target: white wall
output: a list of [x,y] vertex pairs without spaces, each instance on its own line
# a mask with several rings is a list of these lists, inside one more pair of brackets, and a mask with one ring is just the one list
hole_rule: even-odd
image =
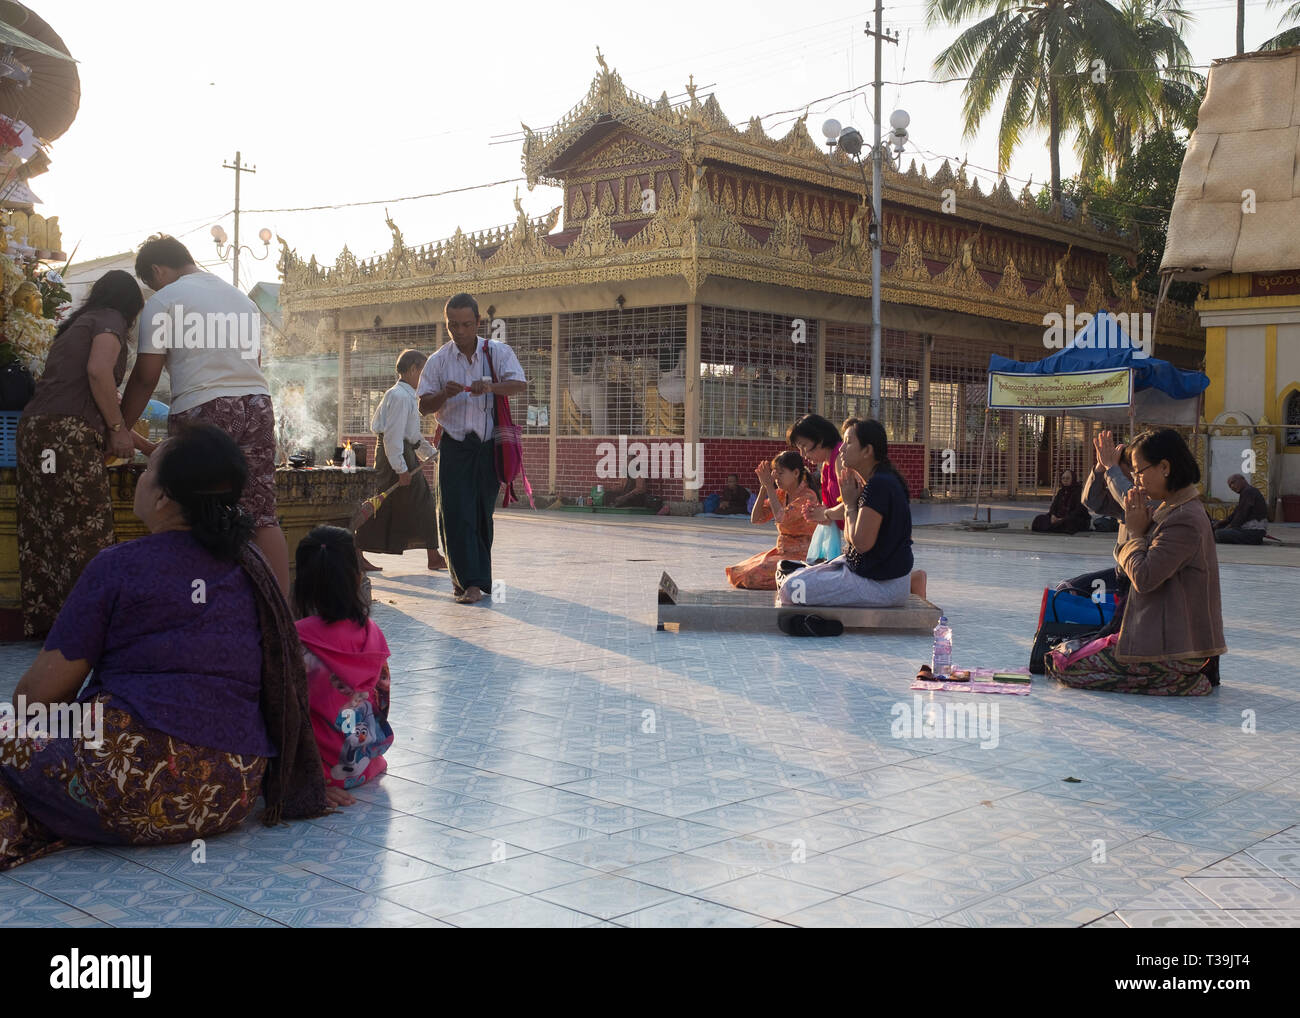
[[1250,415],[1256,422],[1265,412],[1264,400],[1265,326],[1228,326],[1226,340],[1225,412],[1239,411]]
[[119,269],[134,274],[134,253],[126,252],[110,260],[97,261],[89,265],[78,266],[75,262],[69,269],[64,278],[65,286],[71,295],[74,307],[78,305],[85,299],[94,283],[104,274],[113,269]]

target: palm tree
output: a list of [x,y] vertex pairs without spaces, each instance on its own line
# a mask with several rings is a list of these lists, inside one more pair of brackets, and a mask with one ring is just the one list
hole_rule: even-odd
[[[969,75],[963,94],[964,136],[971,139],[998,97],[1006,92],[998,138],[999,172],[1006,172],[1012,154],[1028,131],[1048,127],[1051,165],[1051,193],[1053,201],[1060,201],[1060,141],[1067,114],[1078,123],[1079,111],[1090,104],[1080,91],[1096,87],[1094,79],[1100,68],[1108,81],[1117,70],[1141,65],[1134,31],[1119,9],[1104,0],[927,0],[927,24],[959,25],[973,17],[988,15],[965,31],[935,59],[935,69],[942,72]],[[1091,99],[1098,115],[1114,115],[1114,110]]]
[[1113,176],[1131,155],[1153,132],[1169,128],[1191,130],[1195,125],[1205,79],[1190,69],[1191,55],[1182,37],[1191,17],[1182,9],[1182,0],[1123,0],[1120,13],[1137,44],[1131,68],[1107,76],[1106,82],[1077,90],[1071,97],[1077,102],[1067,111],[1067,124],[1077,132],[1075,150],[1081,161],[1081,175],[1089,178],[1102,171]]
[[[1279,27],[1289,24],[1293,26],[1285,29],[1262,44],[1259,50],[1278,50],[1300,45],[1300,27],[1294,27],[1300,20],[1300,2],[1292,2],[1279,20]],[[1267,6],[1272,7],[1280,6],[1286,0],[1270,0]]]

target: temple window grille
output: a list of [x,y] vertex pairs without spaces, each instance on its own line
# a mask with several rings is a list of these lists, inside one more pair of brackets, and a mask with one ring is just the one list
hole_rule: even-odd
[[547,314],[499,319],[504,325],[504,335],[494,335],[494,325],[485,323],[481,334],[499,339],[509,345],[518,358],[528,384],[526,393],[509,396],[512,419],[525,435],[548,435],[554,414],[550,406],[551,372],[552,315]]
[[[345,434],[360,435],[369,433],[372,417],[385,392],[397,382],[396,361],[403,349],[414,348],[431,355],[439,345],[437,324],[422,323],[415,325],[391,327],[345,332],[343,346],[343,429]],[[432,434],[435,426],[431,418],[424,418],[421,425],[426,436]]]
[[[893,329],[882,329],[881,420],[890,442],[911,443],[920,441],[921,415],[921,394],[922,338],[919,334]],[[829,323],[826,327],[826,360],[824,390],[824,415],[838,427],[849,417],[870,418],[870,331],[866,327]]]
[[[700,357],[701,429],[702,437],[743,437],[783,439],[791,423],[815,407],[814,392],[817,322],[809,317],[779,315],[706,306],[701,308],[701,353]],[[795,342],[795,321],[803,321],[803,342]]]
[[647,435],[683,436],[685,428],[686,305],[682,305],[565,313],[560,315],[560,371],[556,434],[598,436]]
[[1284,412],[1284,419],[1286,427],[1285,436],[1285,444],[1289,447],[1295,447],[1300,446],[1300,390],[1290,392],[1286,400]]

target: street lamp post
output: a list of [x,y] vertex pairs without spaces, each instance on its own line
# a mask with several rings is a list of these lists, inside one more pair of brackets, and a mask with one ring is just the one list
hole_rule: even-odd
[[220,225],[214,225],[210,232],[215,245],[218,258],[223,261],[231,260],[233,264],[233,282],[237,289],[240,285],[238,274],[239,256],[241,250],[256,260],[265,260],[269,254],[269,244],[272,237],[272,231],[265,227],[260,230],[258,236],[264,246],[263,253],[259,256],[248,245],[239,245],[237,235],[235,241],[224,248],[228,239],[226,232]]
[[[879,94],[876,90],[875,144],[869,149],[872,165],[872,180],[869,188],[872,213],[868,233],[871,250],[871,336],[870,359],[870,412],[873,419],[880,420],[882,355],[881,342],[881,250],[882,194],[881,179],[883,159],[889,149],[890,164],[896,167],[908,138],[909,114],[900,109],[890,115],[891,132],[883,145],[881,140]],[[836,146],[855,158],[863,175],[864,187],[867,183],[861,154],[865,143],[860,131],[852,127],[842,127],[838,120],[830,119],[823,124],[822,130],[830,150]]]
[[256,168],[243,163],[241,152],[237,151],[233,164],[224,163],[223,168],[235,171],[234,218],[234,242],[223,252],[222,245],[226,243],[226,233],[219,225],[213,226],[211,233],[217,248],[218,257],[224,262],[229,254],[232,265],[232,281],[236,288],[240,288],[239,269],[239,258],[241,250],[246,251],[256,260],[264,260],[269,253],[269,242],[272,235],[270,230],[265,228],[259,231],[259,237],[264,245],[264,253],[259,257],[249,248],[240,244],[240,180],[242,173],[256,173]]

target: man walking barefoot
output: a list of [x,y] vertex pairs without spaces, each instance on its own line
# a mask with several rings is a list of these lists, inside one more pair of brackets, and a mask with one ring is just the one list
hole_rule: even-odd
[[478,603],[492,587],[491,547],[493,538],[493,512],[500,485],[496,472],[493,440],[496,435],[494,396],[526,393],[526,377],[514,352],[504,343],[478,337],[479,309],[474,297],[462,292],[451,298],[445,308],[445,320],[450,340],[426,361],[417,387],[420,414],[433,413],[443,430],[435,476],[439,532],[458,603]]

